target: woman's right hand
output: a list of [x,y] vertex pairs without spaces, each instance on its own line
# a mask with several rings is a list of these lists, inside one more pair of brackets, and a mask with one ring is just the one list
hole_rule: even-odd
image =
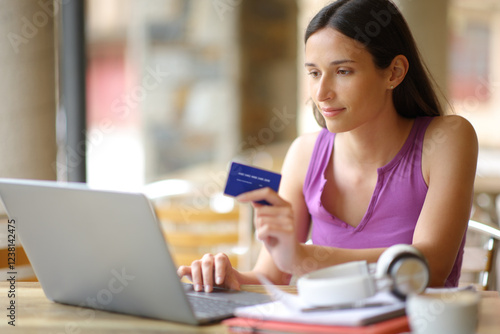
[[177,271],[179,278],[186,277],[193,283],[194,291],[199,291],[212,292],[214,286],[240,290],[240,284],[237,278],[238,272],[233,268],[227,255],[223,253],[219,253],[215,255],[209,254],[205,254],[200,260],[196,260],[192,262],[191,266],[180,266]]

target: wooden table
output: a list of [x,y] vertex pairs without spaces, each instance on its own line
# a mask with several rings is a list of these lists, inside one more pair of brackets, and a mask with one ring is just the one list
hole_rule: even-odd
[[[56,334],[69,333],[73,334],[86,333],[211,333],[223,334],[227,332],[226,328],[219,324],[204,326],[191,326],[106,312],[63,305],[51,302],[47,299],[38,283],[18,282],[16,286],[16,311],[15,328],[9,325],[8,311],[9,301],[8,295],[9,287],[8,282],[0,282],[0,307],[2,311],[0,325],[0,333],[47,333]],[[480,308],[480,320],[477,334],[500,334],[500,298],[497,292],[483,292]],[[259,286],[243,286],[244,290],[250,291],[263,292],[263,288]],[[293,291],[295,287],[284,287],[283,290]]]

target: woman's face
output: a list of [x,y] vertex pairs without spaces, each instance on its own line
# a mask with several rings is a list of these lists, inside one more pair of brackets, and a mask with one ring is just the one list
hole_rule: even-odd
[[388,112],[395,112],[393,104],[390,83],[391,73],[389,69],[383,70],[376,67],[371,54],[366,50],[362,44],[350,38],[331,28],[323,28],[310,36],[305,45],[305,65],[308,75],[308,86],[310,96],[323,116],[329,131],[334,133],[349,131],[359,127],[376,118]]

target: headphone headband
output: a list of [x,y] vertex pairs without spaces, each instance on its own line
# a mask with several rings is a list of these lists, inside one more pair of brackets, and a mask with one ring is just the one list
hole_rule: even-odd
[[404,299],[408,294],[421,292],[427,287],[429,280],[429,272],[427,262],[422,253],[410,245],[395,245],[388,248],[379,258],[377,262],[375,275],[370,275],[367,261],[355,261],[320,269],[302,276],[297,281],[298,293],[302,300],[312,306],[325,306],[335,304],[349,303],[372,296],[377,292],[376,280],[390,279],[391,283],[391,292],[397,296]]
[[300,297],[308,304],[312,306],[326,306],[332,304],[332,296],[334,296],[335,302],[340,304],[353,302],[357,300],[366,298],[375,294],[376,289],[373,281],[368,272],[367,261],[356,261],[329,267],[318,270],[305,275],[299,278],[297,282],[297,287]]

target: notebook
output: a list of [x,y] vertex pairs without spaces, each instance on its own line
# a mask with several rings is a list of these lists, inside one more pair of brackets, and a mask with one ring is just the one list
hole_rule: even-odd
[[[196,325],[217,321],[233,316],[233,310],[239,306],[269,302],[271,297],[256,293],[218,289],[213,293],[195,292],[190,285],[181,283],[176,273],[176,268],[149,199],[143,193],[135,193],[90,189],[86,184],[13,179],[0,179],[0,196],[10,219],[30,261],[47,298],[55,302],[84,307]],[[189,299],[202,299],[209,303],[223,304],[227,309],[218,311],[211,304],[207,310],[195,311]]]
[[297,333],[320,334],[393,334],[410,332],[408,320],[406,316],[398,317],[368,325],[362,326],[348,326],[328,325],[275,321],[237,317],[225,320],[222,323],[227,326],[230,333],[247,334],[264,332],[267,333]]

